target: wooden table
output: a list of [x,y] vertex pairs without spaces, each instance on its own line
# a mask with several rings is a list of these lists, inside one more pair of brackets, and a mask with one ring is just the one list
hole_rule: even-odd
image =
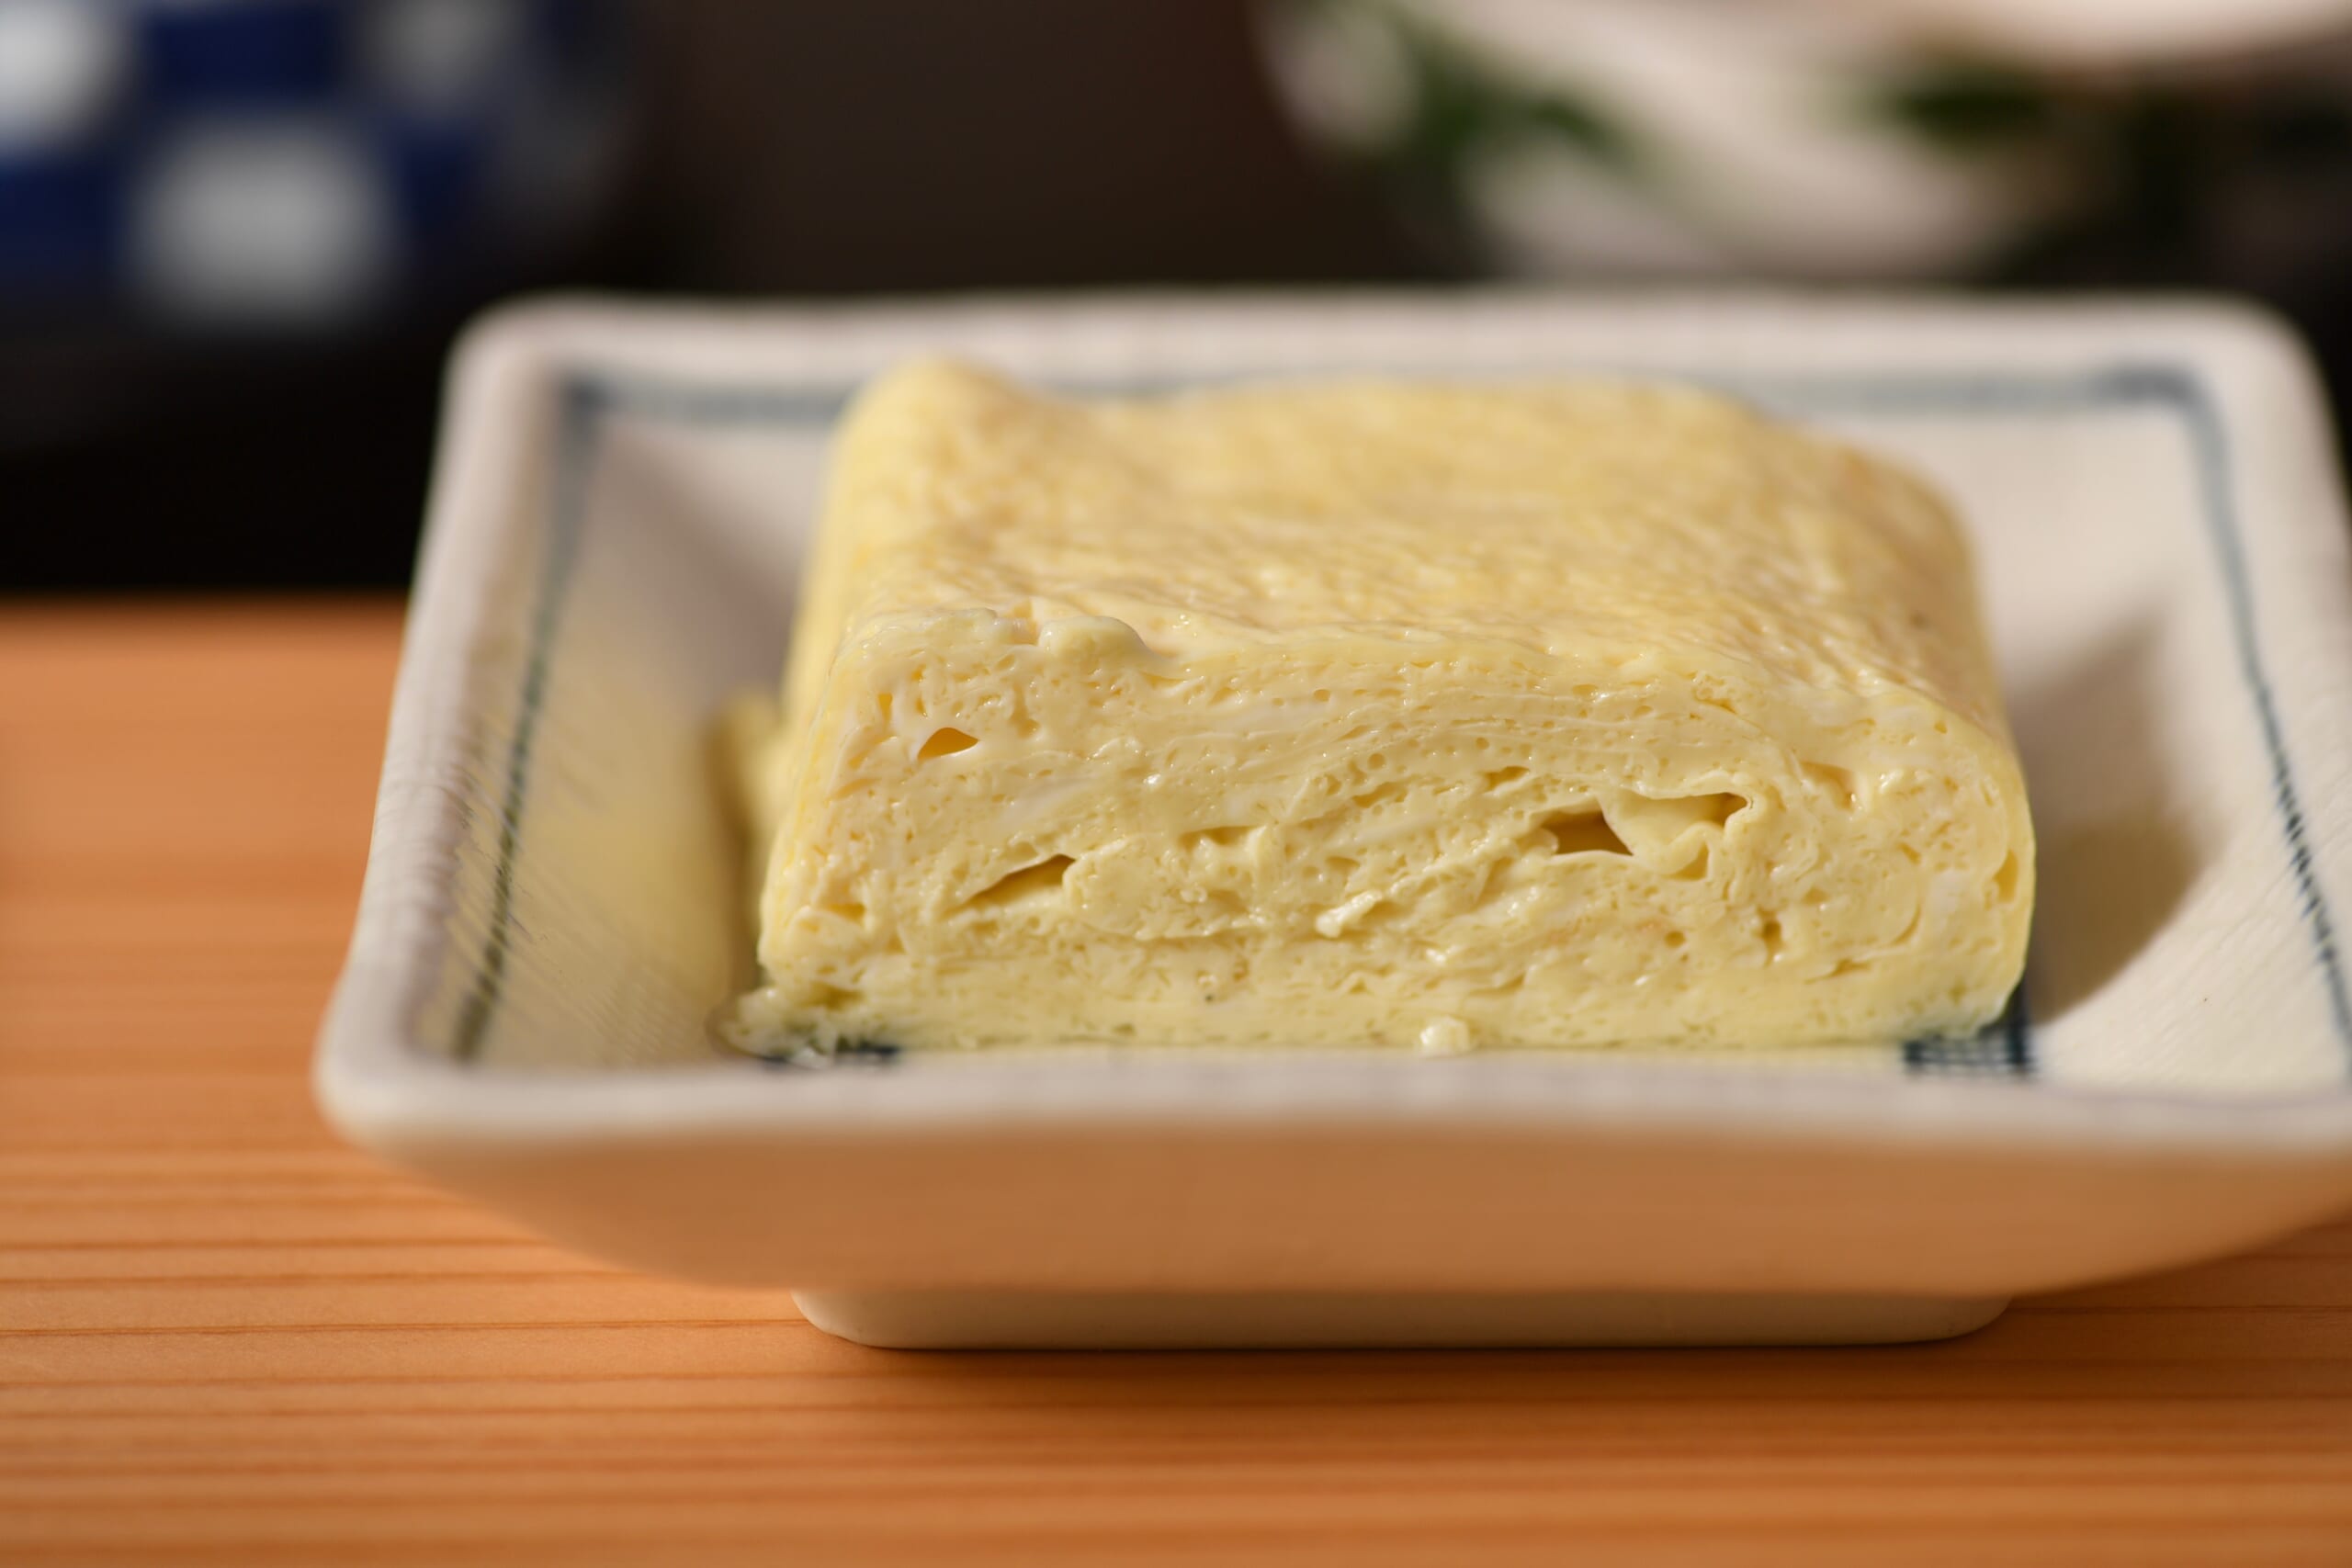
[[1849,1351],[1084,1356],[893,1354],[835,1343],[797,1319],[786,1299],[639,1279],[568,1255],[339,1147],[311,1109],[306,1058],[355,903],[398,631],[393,605],[0,608],[0,1562],[284,1564],[1252,1560],[1806,1562],[2352,1563],[2352,1224],[2319,1230],[2219,1266],[2025,1303],[1973,1338],[1931,1347]]

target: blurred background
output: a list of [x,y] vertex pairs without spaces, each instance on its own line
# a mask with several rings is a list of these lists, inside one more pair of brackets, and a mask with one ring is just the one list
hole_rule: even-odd
[[2263,298],[2301,323],[2339,389],[2352,372],[2352,0],[0,0],[0,591],[400,584],[407,580],[428,466],[440,366],[456,327],[499,297],[540,288],[608,288],[752,298],[1132,286],[1555,280],[1573,287],[1743,280],[1833,287],[2223,289]]

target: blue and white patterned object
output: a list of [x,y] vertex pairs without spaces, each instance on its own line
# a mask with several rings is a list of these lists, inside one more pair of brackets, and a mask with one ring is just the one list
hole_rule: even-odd
[[0,308],[17,313],[123,308],[175,325],[234,331],[319,329],[360,321],[416,296],[456,286],[562,229],[593,208],[609,171],[617,124],[613,6],[590,0],[0,0]]

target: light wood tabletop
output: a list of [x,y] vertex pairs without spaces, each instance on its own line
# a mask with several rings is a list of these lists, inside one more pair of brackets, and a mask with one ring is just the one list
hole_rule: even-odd
[[920,1354],[863,1350],[816,1333],[776,1294],[715,1291],[624,1273],[560,1251],[339,1146],[311,1107],[307,1056],[356,900],[399,627],[394,605],[0,606],[0,1562],[240,1564],[1160,1561],[1450,1562],[2352,1563],[2352,1224],[2332,1225],[2216,1266],[2026,1303],[1973,1337],[1924,1348],[1809,1351],[1135,1355]]

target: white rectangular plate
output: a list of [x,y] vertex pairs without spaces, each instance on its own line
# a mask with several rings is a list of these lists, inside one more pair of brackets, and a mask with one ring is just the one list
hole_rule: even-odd
[[[2013,1294],[2186,1261],[2260,1240],[2352,1201],[2352,1010],[2337,934],[2352,800],[2352,570],[2324,408],[2300,351],[2269,321],[2230,308],[1508,294],[1128,300],[731,312],[560,303],[510,311],[476,329],[458,359],[357,930],[318,1057],[322,1102],[346,1135],[585,1248],[656,1269],[795,1286],[820,1325],[888,1343],[1856,1339],[1957,1332]],[[1912,462],[1947,489],[1973,526],[2041,840],[2041,896],[2027,987],[2007,1018],[1977,1040],[1800,1056],[1490,1054],[1449,1061],[1351,1054],[885,1055],[812,1071],[726,1058],[707,1043],[706,1015],[747,977],[742,857],[713,790],[708,726],[729,694],[775,679],[831,419],[860,379],[909,354],[955,352],[1071,390],[1148,391],[1247,375],[1358,370],[1455,377],[1631,373],[1702,380]]]

